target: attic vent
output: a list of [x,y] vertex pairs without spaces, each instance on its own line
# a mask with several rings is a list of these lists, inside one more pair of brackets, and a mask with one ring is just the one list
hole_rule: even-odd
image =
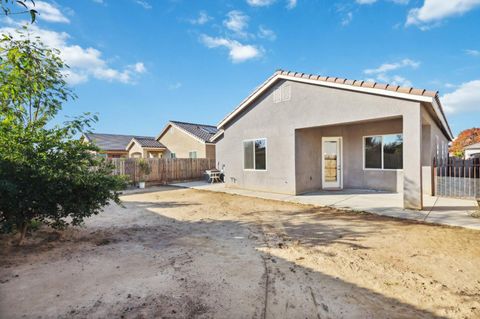
[[291,98],[291,86],[289,85],[283,85],[283,86],[276,88],[273,93],[273,101],[274,103],[278,103],[286,101],[289,101]]

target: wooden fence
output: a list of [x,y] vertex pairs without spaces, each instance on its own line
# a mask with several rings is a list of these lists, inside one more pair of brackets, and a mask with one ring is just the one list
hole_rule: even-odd
[[[206,170],[215,168],[215,160],[213,159],[200,158],[196,159],[174,159],[152,158],[144,160],[149,164],[151,170],[150,174],[144,176],[144,181],[148,183],[157,184],[162,184],[179,181],[197,180],[203,178]],[[133,184],[139,181],[141,172],[139,168],[140,159],[130,158],[127,159],[121,158],[108,160],[115,166],[113,173],[115,175],[127,175]]]
[[435,196],[475,199],[480,199],[480,159],[477,158],[466,160],[454,158],[448,158],[448,159],[441,161],[434,160],[433,168],[435,191],[434,189]]

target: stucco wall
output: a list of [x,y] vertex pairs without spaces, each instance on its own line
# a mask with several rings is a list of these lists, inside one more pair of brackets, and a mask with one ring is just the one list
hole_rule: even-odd
[[135,154],[140,154],[140,158],[159,158],[163,157],[163,155],[164,151],[159,151],[158,149],[152,148],[145,148],[135,141],[134,142],[133,144],[128,151],[128,157],[130,158],[134,157]]
[[[221,168],[225,169],[227,186],[253,189],[290,194],[297,194],[296,181],[296,169],[295,160],[296,138],[295,129],[342,124],[349,124],[387,118],[402,118],[402,129],[404,136],[404,176],[406,180],[404,188],[406,207],[421,207],[422,203],[419,194],[422,188],[421,167],[421,106],[418,102],[318,86],[289,81],[283,81],[260,97],[242,114],[226,126],[224,136],[217,143],[217,160]],[[267,171],[243,171],[243,139],[267,138]],[[272,93],[275,88],[284,85],[291,85],[291,100],[279,103],[273,103]],[[390,173],[379,173],[378,178],[390,179]]]
[[389,134],[397,134],[402,132],[402,119],[389,119],[391,120],[375,121],[352,125],[344,125],[303,129],[296,130],[296,193],[301,193],[321,188],[322,186],[322,137],[342,137],[343,161],[343,188],[361,188],[392,191],[397,192],[402,191],[403,185],[403,170],[376,170],[370,169],[366,171],[363,167],[363,140],[364,136]]
[[[196,151],[197,153],[197,158],[205,158],[208,156],[214,156],[211,158],[215,158],[215,151],[207,150],[208,145],[198,140],[181,130],[175,127],[171,126],[170,127],[159,140],[165,147],[166,145],[167,150],[164,156],[169,157],[172,152],[175,153],[177,158],[189,158],[189,152]],[[215,147],[214,145],[211,146]]]
[[128,157],[128,152],[126,151],[110,151],[106,150],[108,151],[101,151],[98,153],[102,154],[106,154],[107,156],[107,158],[115,158]]
[[434,185],[434,181],[432,173],[432,166],[434,158],[438,156],[437,160],[442,161],[448,157],[448,140],[437,123],[433,118],[430,112],[427,111],[427,108],[422,108],[422,174],[423,192],[424,194],[433,195]]
[[141,154],[141,158],[147,158],[147,155],[145,150],[136,142],[134,142],[130,149],[128,151],[128,157],[133,157],[134,153],[139,153]]

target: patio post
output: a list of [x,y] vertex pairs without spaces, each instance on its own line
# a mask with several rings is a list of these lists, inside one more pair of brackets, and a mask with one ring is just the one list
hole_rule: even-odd
[[404,176],[403,195],[403,205],[405,209],[410,209],[421,210],[423,207],[422,180],[422,164],[421,160],[422,156],[422,131],[421,106],[419,103],[417,106],[407,110],[403,117],[403,172]]

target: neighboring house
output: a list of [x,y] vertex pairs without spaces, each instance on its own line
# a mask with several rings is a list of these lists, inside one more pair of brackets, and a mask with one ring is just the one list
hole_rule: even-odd
[[158,136],[156,140],[166,147],[165,156],[172,158],[206,158],[215,159],[215,144],[210,140],[217,132],[217,128],[214,126],[201,124],[189,123],[177,121],[170,121]]
[[423,193],[431,194],[433,181],[431,166],[435,156],[448,152],[446,145],[452,140],[452,134],[441,106],[437,92],[405,87],[283,71],[277,71],[218,124],[219,131],[212,139],[216,144],[216,155],[219,168],[224,170],[226,186],[289,194],[300,194],[320,189],[335,190],[346,188],[357,188],[403,192],[404,208],[421,209],[423,205]]
[[158,143],[154,137],[143,136],[123,135],[113,134],[91,133],[85,133],[81,138],[82,141],[93,143],[100,149],[100,154],[102,154],[108,158],[114,158],[129,157],[129,152],[127,149],[127,147],[133,139],[144,140],[149,140],[153,142]]
[[480,143],[475,143],[464,148],[464,157],[465,159],[476,158],[480,158]]
[[133,158],[162,158],[163,154],[166,150],[165,146],[163,145],[153,137],[147,137],[149,138],[141,137],[133,137],[125,149],[128,151],[128,157]]

